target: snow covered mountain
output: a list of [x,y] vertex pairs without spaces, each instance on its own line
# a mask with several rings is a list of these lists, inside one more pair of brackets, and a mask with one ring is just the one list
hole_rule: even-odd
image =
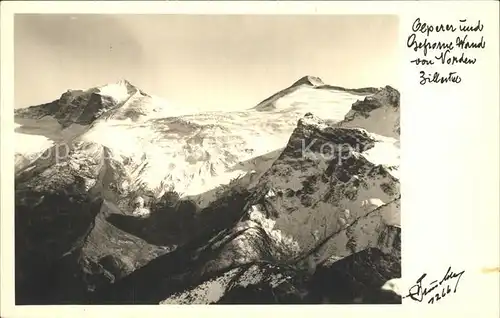
[[[385,273],[387,280],[399,277],[400,273],[400,216],[399,165],[399,139],[370,133],[361,128],[344,128],[346,121],[331,125],[311,114],[306,114],[298,123],[286,147],[279,157],[260,179],[256,187],[261,192],[252,202],[242,220],[216,244],[224,246],[217,257],[207,262],[201,270],[214,273],[224,268],[235,268],[218,278],[209,280],[191,290],[175,294],[163,303],[193,302],[193,298],[200,303],[217,302],[229,297],[234,301],[245,302],[241,295],[234,299],[230,296],[235,289],[238,296],[242,287],[257,292],[254,288],[275,289],[280,286],[291,292],[284,286],[294,280],[294,287],[308,285],[290,274],[287,279],[283,279],[283,269],[262,267],[261,263],[299,268],[312,275],[320,268],[319,276],[330,275],[325,269],[325,263],[331,271],[345,262],[353,261],[353,256],[365,258],[374,248],[390,260],[391,273]],[[384,99],[389,94],[399,100],[399,93],[388,86],[374,96],[377,101],[383,100],[379,108],[395,107]],[[350,300],[373,297],[373,291],[361,290]],[[304,294],[296,295],[299,299],[292,299],[283,295],[285,302],[305,301],[311,289]],[[376,271],[387,271],[382,262],[374,265]],[[378,122],[362,121],[376,128]],[[382,126],[394,123],[381,120],[378,124]],[[382,287],[385,281],[378,281],[374,286]],[[352,111],[346,117],[349,125]],[[375,275],[373,267],[366,272]],[[210,291],[219,290],[216,296]],[[398,137],[390,129],[389,134]]]
[[[339,90],[317,88],[307,81],[299,81],[278,98],[264,102],[254,109],[232,112],[208,112],[174,117],[170,108],[155,104],[149,96],[125,81],[85,91],[71,91],[64,94],[56,102],[17,111],[15,120],[22,125],[16,129],[22,133],[15,135],[20,146],[16,153],[17,171],[30,170],[39,165],[35,157],[59,156],[58,161],[67,161],[66,151],[78,148],[80,144],[96,143],[106,152],[106,159],[114,173],[121,176],[114,185],[117,191],[129,192],[147,191],[157,197],[170,190],[190,196],[206,192],[252,170],[258,174],[265,171],[274,158],[266,155],[283,147],[299,118],[311,111],[326,119],[340,120],[352,103],[358,99],[360,93],[347,93]],[[28,127],[56,121],[61,125],[45,135],[49,140],[44,143],[36,142],[39,147],[34,149],[31,142],[25,140]],[[42,118],[35,122],[26,123],[26,118]],[[209,202],[198,201],[200,205],[206,206]],[[73,156],[70,161],[77,162]]]
[[[200,112],[172,107],[168,102],[148,95],[125,80],[84,91],[69,91],[53,102],[16,111],[16,274],[17,298],[24,303],[79,302],[130,302],[132,289],[134,302],[159,303],[208,303],[233,299],[236,278],[274,270],[272,277],[283,276],[283,267],[315,274],[342,265],[341,260],[350,259],[359,264],[359,257],[372,257],[375,250],[390,256],[395,269],[383,275],[388,280],[397,276],[399,253],[399,93],[391,87],[380,88],[348,89],[326,85],[317,77],[307,76],[248,110],[225,112]],[[255,280],[252,286],[268,284],[267,280]],[[200,296],[200,288],[211,293],[210,297]]]
[[[97,119],[107,118],[111,117],[136,120],[147,114],[155,114],[159,112],[169,110],[169,114],[174,111],[164,106],[165,102],[157,98],[153,98],[141,91],[124,79],[118,82],[85,90],[69,90],[61,95],[59,99],[49,103],[15,110],[16,152],[16,171],[23,169],[50,147],[56,144],[70,143],[88,130]],[[165,116],[168,114],[164,113],[157,116]]]

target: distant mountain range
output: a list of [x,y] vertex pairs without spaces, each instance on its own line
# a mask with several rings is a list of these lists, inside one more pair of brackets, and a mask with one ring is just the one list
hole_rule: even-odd
[[401,303],[400,295],[381,288],[387,281],[401,276],[399,161],[400,95],[393,87],[349,89],[327,85],[317,77],[306,76],[248,110],[235,111],[189,112],[171,107],[169,103],[147,94],[126,80],[86,90],[69,90],[51,103],[15,110],[16,136],[16,304],[249,303]]

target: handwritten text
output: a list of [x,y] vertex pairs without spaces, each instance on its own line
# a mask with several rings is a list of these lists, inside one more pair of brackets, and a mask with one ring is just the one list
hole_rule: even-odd
[[484,25],[480,20],[471,23],[466,19],[462,19],[455,23],[438,24],[432,25],[424,22],[418,17],[412,24],[412,33],[408,36],[406,45],[417,55],[409,62],[420,68],[419,73],[419,83],[422,85],[433,83],[443,84],[448,83],[459,84],[462,80],[460,75],[456,70],[450,69],[445,72],[435,70],[429,71],[434,66],[444,66],[449,67],[461,65],[473,65],[477,63],[478,59],[474,52],[486,48],[486,41],[481,33],[484,29]]

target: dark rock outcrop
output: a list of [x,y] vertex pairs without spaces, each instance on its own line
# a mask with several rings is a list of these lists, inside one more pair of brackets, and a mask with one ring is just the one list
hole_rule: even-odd
[[400,131],[400,93],[395,89],[390,86],[386,86],[376,93],[354,103],[350,111],[346,114],[345,118],[340,125],[344,127],[357,127],[364,128],[373,133],[399,139]]
[[123,100],[115,100],[112,96],[104,95],[99,87],[90,89],[85,91],[81,90],[69,90],[61,95],[59,99],[49,103],[41,105],[28,107],[29,108],[16,109],[15,116],[37,119],[47,116],[52,116],[65,128],[73,124],[88,125],[105,114],[120,107],[131,97],[135,94],[139,94],[143,96],[149,96],[133,86],[129,81],[122,80],[112,85],[122,85],[128,97]]
[[217,304],[400,304],[402,300],[400,295],[382,289],[383,284],[391,279],[401,277],[401,260],[396,255],[386,254],[375,248],[369,248],[328,265],[318,267],[313,276],[306,279],[298,272],[294,272],[281,268],[272,268],[261,266],[254,271],[261,271],[260,277],[285,277],[281,281],[273,283],[267,278],[249,285],[243,286],[236,284],[231,289],[226,291]]

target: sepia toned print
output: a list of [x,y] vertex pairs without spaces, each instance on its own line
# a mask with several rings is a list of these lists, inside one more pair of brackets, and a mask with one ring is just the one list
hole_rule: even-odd
[[397,16],[295,16],[153,15],[149,16],[91,15],[23,15],[15,16],[15,280],[17,305],[92,304],[401,304],[401,296],[397,284],[401,276],[400,101],[396,72]]

